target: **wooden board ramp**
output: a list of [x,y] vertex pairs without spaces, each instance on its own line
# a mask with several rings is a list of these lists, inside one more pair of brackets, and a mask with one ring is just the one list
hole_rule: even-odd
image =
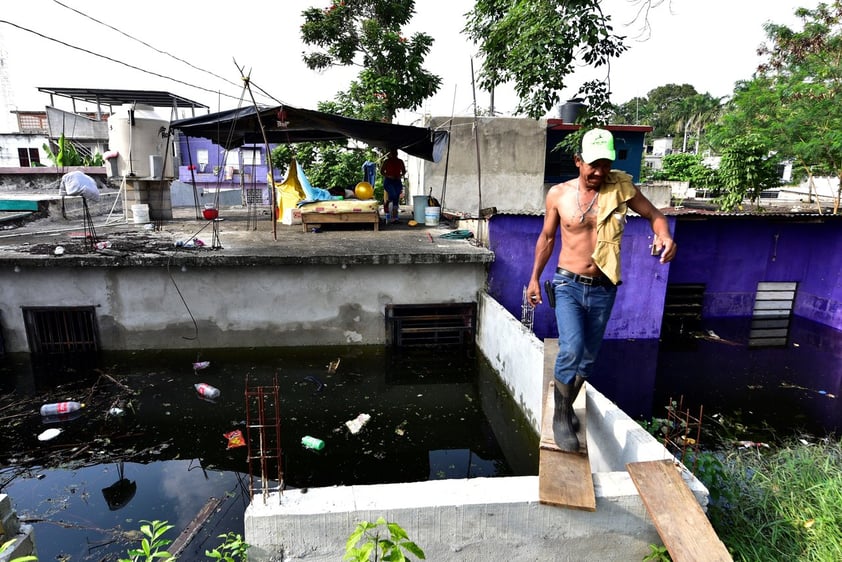
[[671,460],[659,460],[628,463],[626,467],[663,542],[674,562],[731,562],[732,558],[727,549],[718,537],[701,507],[690,489]]
[[580,451],[575,453],[561,451],[555,444],[552,432],[552,419],[554,408],[553,383],[553,373],[555,360],[558,350],[557,339],[546,339],[544,347],[544,374],[542,379],[543,399],[541,434],[539,453],[539,503],[589,511],[596,511],[596,504],[594,486],[587,450],[586,429],[586,382],[574,403],[574,410],[580,421],[579,435]]
[[172,556],[178,557],[195,537],[204,525],[209,517],[213,514],[222,502],[221,498],[211,497],[204,506],[189,524],[171,544],[166,551]]

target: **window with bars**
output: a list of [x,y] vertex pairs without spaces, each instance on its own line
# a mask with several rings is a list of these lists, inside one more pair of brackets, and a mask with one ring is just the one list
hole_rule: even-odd
[[40,165],[40,155],[37,148],[18,148],[18,153],[19,165],[22,167],[28,167]]
[[18,122],[19,130],[24,133],[36,132],[45,134],[49,132],[46,114],[34,114],[18,113]]
[[25,326],[30,352],[34,354],[45,354],[87,352],[98,351],[100,346],[95,311],[93,306],[81,307],[23,307],[23,313]]

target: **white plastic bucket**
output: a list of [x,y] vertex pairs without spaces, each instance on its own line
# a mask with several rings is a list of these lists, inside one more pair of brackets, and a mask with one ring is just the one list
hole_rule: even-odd
[[438,226],[440,221],[441,207],[429,207],[429,206],[425,208],[425,226]]
[[133,219],[134,224],[144,224],[150,222],[149,209],[148,204],[137,204],[131,206]]

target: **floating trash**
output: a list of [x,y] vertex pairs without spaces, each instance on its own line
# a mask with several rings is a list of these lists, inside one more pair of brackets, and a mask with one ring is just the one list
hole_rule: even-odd
[[56,428],[51,428],[44,431],[37,437],[39,441],[47,441],[52,439],[58,436],[63,430]]
[[354,419],[346,421],[345,424],[349,430],[353,434],[357,434],[362,428],[370,419],[371,415],[363,413],[360,414]]

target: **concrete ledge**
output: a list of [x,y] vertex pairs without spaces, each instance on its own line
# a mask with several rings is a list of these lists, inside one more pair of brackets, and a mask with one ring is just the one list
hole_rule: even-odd
[[[339,560],[344,553],[346,540],[360,520],[374,521],[381,516],[404,527],[411,539],[423,549],[428,560],[594,560],[617,561],[640,560],[649,552],[648,545],[660,541],[642,505],[627,495],[602,496],[597,499],[597,511],[593,513],[556,508],[538,503],[538,477],[522,477],[439,481],[399,484],[311,489],[305,494],[298,490],[286,491],[282,498],[272,495],[264,506],[260,497],[246,509],[245,531],[250,560],[318,561]],[[602,487],[614,488],[610,482],[603,482]]]

